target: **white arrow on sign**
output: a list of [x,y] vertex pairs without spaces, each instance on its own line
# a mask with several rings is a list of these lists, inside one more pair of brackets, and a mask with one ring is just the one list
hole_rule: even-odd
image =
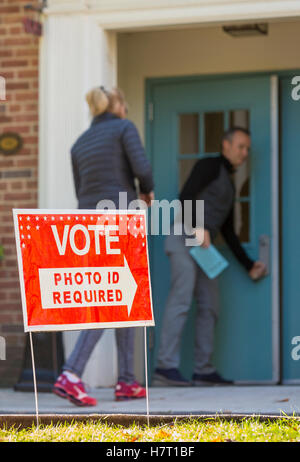
[[[120,267],[99,267],[43,268],[39,269],[39,274],[42,308],[45,309],[72,308],[95,306],[127,306],[128,316],[130,316],[133,302],[137,288],[136,282],[132,274],[127,261],[124,256],[124,266]],[[114,283],[113,272],[117,278],[117,282]]]

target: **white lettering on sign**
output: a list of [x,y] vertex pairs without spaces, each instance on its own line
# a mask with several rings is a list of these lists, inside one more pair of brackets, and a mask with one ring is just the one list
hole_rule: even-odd
[[124,258],[124,266],[111,268],[102,267],[70,268],[45,268],[39,269],[39,275],[41,294],[42,309],[69,308],[75,308],[93,306],[127,306],[128,315],[129,317],[137,288],[135,280],[128,265],[126,258]]
[[[101,253],[100,244],[100,233],[104,231],[105,237],[105,254],[120,254],[120,249],[116,248],[111,248],[111,242],[119,242],[119,237],[113,233],[115,235],[110,235],[110,231],[118,231],[119,227],[116,225],[90,225],[86,226],[78,224],[71,227],[65,224],[62,237],[59,236],[56,224],[51,226],[51,227],[58,251],[60,255],[65,255],[68,241],[73,252],[77,255],[85,255],[90,252],[91,240],[89,231],[93,231],[95,243],[95,252],[97,255]],[[79,234],[83,239],[84,245],[81,249],[77,247],[75,236]]]

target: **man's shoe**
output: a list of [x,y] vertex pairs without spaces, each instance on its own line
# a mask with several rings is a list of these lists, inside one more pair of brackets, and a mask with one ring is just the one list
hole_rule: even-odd
[[153,386],[157,387],[174,386],[184,387],[191,386],[191,383],[182,376],[178,369],[173,368],[169,369],[161,369],[157,368],[155,371],[153,378],[152,385]]
[[58,378],[53,388],[53,393],[63,398],[67,399],[74,404],[78,406],[93,406],[97,405],[97,400],[87,394],[84,384],[80,380],[77,382],[71,382],[63,372]]
[[146,389],[143,387],[136,381],[131,384],[120,381],[121,382],[118,382],[115,388],[115,397],[116,401],[121,401],[133,399],[138,399],[145,398],[146,396]]
[[194,374],[192,378],[192,382],[194,386],[221,386],[232,385],[235,383],[231,380],[229,380],[225,379],[216,372],[212,372],[214,373],[206,374]]

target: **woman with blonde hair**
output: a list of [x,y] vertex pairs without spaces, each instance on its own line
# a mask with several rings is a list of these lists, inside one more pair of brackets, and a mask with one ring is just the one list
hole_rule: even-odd
[[107,111],[111,113],[114,113],[122,118],[125,118],[127,114],[127,106],[123,92],[117,88],[112,89],[109,93],[102,85],[101,87],[95,88],[89,91],[86,95],[86,100],[88,104],[90,111],[91,116],[95,117],[102,114]]
[[[116,88],[109,92],[102,86],[91,90],[87,93],[86,98],[92,118],[91,126],[77,139],[71,150],[74,183],[79,209],[95,209],[100,200],[112,200],[118,209],[119,192],[127,192],[127,202],[137,199],[137,195],[134,180],[138,178],[141,195],[149,204],[153,198],[153,182],[151,166],[145,154],[144,149],[137,130],[134,124],[126,118],[127,112],[127,105],[122,91]],[[53,392],[79,406],[94,406],[98,403],[95,398],[89,396],[81,379],[86,364],[93,350],[103,333],[103,329],[82,330],[71,354],[67,360],[59,377],[54,385]],[[118,356],[118,380],[115,390],[115,400],[121,400],[145,397],[145,389],[136,381],[133,369],[134,345],[134,328],[121,328],[116,330],[116,336]]]

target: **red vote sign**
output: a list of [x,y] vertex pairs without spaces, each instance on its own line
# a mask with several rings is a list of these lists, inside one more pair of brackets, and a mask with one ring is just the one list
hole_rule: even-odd
[[115,210],[35,210],[15,209],[13,210],[25,331],[48,331],[89,329],[154,325],[148,255],[145,210]]

